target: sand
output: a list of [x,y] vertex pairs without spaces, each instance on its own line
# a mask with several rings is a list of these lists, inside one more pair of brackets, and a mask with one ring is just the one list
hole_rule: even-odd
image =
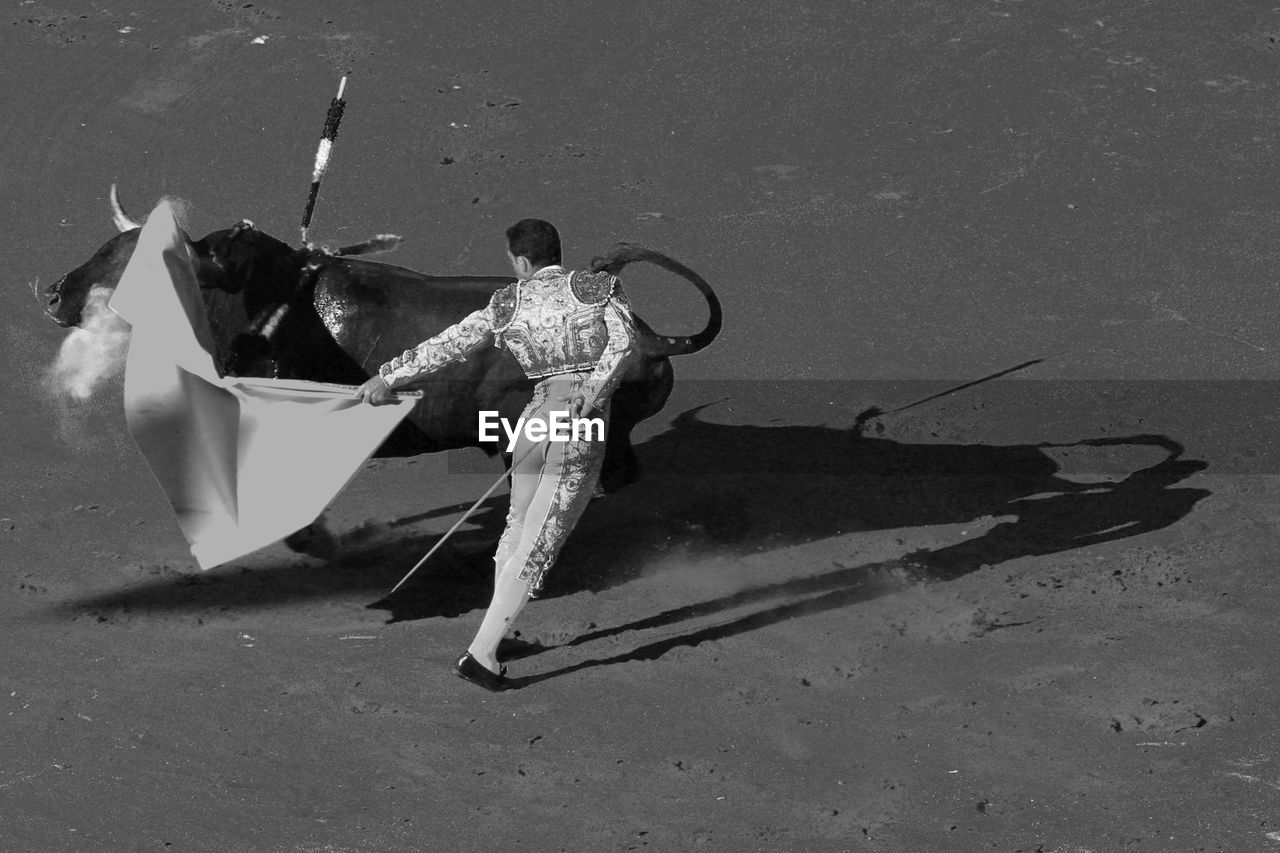
[[[78,4],[24,0],[0,16],[8,310],[0,318],[5,453],[1,457],[0,849],[262,851],[550,850],[899,851],[1263,851],[1280,847],[1280,752],[1275,715],[1280,489],[1275,453],[1277,207],[1274,202],[1280,14],[1266,3],[809,2],[469,4],[204,2],[174,15],[158,0]],[[725,331],[709,350],[676,361],[677,390],[666,410],[636,431],[644,480],[591,506],[542,597],[520,619],[531,653],[508,663],[518,690],[488,695],[449,672],[483,613],[505,501],[496,497],[398,594],[387,592],[500,472],[476,451],[369,463],[327,512],[342,554],[323,560],[276,547],[202,574],[124,427],[118,377],[81,402],[42,383],[64,337],[32,295],[87,259],[112,233],[105,197],[113,180],[136,215],[167,194],[185,200],[187,228],[198,236],[246,217],[281,239],[295,240],[325,109],[344,72],[349,100],[310,236],[333,246],[389,231],[407,237],[393,262],[435,273],[503,274],[502,228],[524,215],[555,220],[573,266],[620,238],[653,245],[699,270],[725,302]],[[635,306],[660,332],[692,333],[704,319],[700,298],[674,276],[630,267],[626,281]],[[1037,358],[1021,371],[855,426],[869,406],[889,411]]]

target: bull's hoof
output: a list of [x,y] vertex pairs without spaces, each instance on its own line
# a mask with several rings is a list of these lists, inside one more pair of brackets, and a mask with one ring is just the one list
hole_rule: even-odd
[[294,552],[325,560],[331,559],[339,553],[339,544],[337,539],[326,529],[323,518],[315,522],[290,535],[284,539],[284,544]]

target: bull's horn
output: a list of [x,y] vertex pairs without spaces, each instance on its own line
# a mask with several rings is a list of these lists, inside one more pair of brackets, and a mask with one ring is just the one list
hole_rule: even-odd
[[120,232],[125,232],[136,229],[141,227],[140,223],[133,221],[124,211],[119,201],[116,184],[112,183],[110,190],[110,203],[112,214],[113,222]]

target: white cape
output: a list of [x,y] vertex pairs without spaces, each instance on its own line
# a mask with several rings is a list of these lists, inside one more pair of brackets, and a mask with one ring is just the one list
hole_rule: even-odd
[[126,418],[130,432],[175,511],[180,526],[202,570],[239,558],[278,540],[314,521],[415,404],[413,396],[378,408],[352,398],[353,387],[298,381],[218,377],[207,315],[201,298],[190,246],[167,202],[161,202],[149,217],[109,306],[133,326],[123,388]]

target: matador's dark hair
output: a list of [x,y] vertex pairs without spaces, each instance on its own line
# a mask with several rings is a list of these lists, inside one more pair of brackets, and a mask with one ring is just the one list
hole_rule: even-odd
[[524,256],[534,265],[539,267],[561,263],[561,246],[558,232],[552,224],[544,220],[532,218],[527,218],[519,221],[506,230],[509,251],[516,257]]

